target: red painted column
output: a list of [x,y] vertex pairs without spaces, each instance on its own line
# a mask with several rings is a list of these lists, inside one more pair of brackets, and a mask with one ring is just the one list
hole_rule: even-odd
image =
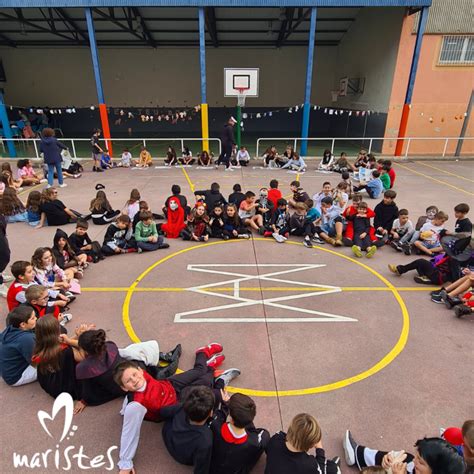
[[107,108],[105,104],[99,104],[99,108],[102,128],[103,134],[108,152],[112,158],[113,155],[112,144],[110,130],[108,117]]
[[399,128],[398,138],[396,145],[395,152],[395,156],[401,156],[403,150],[404,140],[399,138],[405,138],[406,134],[407,126],[409,117],[410,109],[410,104],[404,104]]

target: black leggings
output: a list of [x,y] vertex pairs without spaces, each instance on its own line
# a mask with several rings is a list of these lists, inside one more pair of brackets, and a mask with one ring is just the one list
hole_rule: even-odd
[[232,144],[223,144],[222,147],[222,152],[219,157],[216,163],[218,166],[222,163],[224,163],[227,169],[228,168],[230,167],[230,162],[232,154]]
[[416,270],[420,276],[426,276],[436,285],[440,284],[441,280],[441,276],[439,271],[428,261],[420,258],[421,259],[417,259],[406,265],[398,265],[397,269],[400,274],[408,273],[407,272],[412,270]]
[[107,212],[99,217],[92,217],[92,220],[95,225],[105,225],[115,221],[116,217],[120,214],[120,211],[116,210],[118,211],[111,211]]
[[7,238],[5,236],[1,235],[0,236],[0,285],[3,284],[3,278],[1,273],[5,270],[7,266],[10,261],[10,250]]

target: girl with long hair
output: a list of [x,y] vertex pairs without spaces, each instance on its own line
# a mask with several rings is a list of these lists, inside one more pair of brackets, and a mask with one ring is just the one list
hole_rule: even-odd
[[40,204],[41,206],[41,192],[34,190],[29,193],[26,204],[26,210],[28,214],[28,222],[30,226],[36,227],[40,223],[41,217]]
[[18,197],[17,192],[14,188],[10,187],[6,187],[0,199],[0,213],[6,217],[8,223],[23,222],[28,222],[28,214],[26,210],[25,206],[22,202]]
[[91,201],[90,206],[91,217],[94,224],[99,225],[105,225],[113,222],[120,213],[120,211],[113,209],[107,197],[105,192],[102,190],[98,190],[95,198]]
[[78,218],[88,218],[77,211],[76,211],[65,206],[63,202],[58,199],[58,189],[51,187],[43,190],[40,207],[41,213],[40,223],[38,224],[37,228],[41,228],[46,224],[49,226],[59,226],[74,222],[76,222]]
[[48,181],[40,175],[36,174],[34,170],[30,159],[20,159],[17,163],[18,172],[17,173],[18,178],[22,181],[23,186],[36,185]]
[[187,219],[187,226],[181,231],[181,237],[185,240],[202,241],[207,242],[210,234],[209,219],[205,206],[202,202],[198,202],[192,210]]
[[72,248],[70,244],[69,239],[66,233],[60,229],[57,229],[54,238],[52,251],[58,266],[63,270],[68,280],[72,280],[74,278],[82,278],[84,270],[88,265],[87,262],[87,255],[83,252],[76,253]]
[[54,290],[68,290],[70,287],[70,280],[66,274],[57,264],[51,248],[47,247],[41,247],[36,249],[32,257],[32,263],[35,273],[35,280],[41,285]]
[[141,197],[140,193],[138,189],[135,188],[131,190],[130,197],[126,202],[125,205],[124,214],[128,215],[129,217],[132,222],[134,218],[136,213],[139,212],[139,203],[141,199]]

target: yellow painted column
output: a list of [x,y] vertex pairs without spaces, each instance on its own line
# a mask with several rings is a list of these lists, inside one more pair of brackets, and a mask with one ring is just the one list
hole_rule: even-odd
[[209,132],[208,109],[208,104],[201,104],[201,110],[202,132],[202,139],[203,137],[202,146],[202,150],[205,151],[209,152],[209,142],[208,140],[209,136]]

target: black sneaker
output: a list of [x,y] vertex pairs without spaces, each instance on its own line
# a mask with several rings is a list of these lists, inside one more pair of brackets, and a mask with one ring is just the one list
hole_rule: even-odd
[[440,294],[439,293],[437,294],[431,295],[431,301],[438,304],[443,304],[444,302]]
[[471,308],[464,305],[459,305],[455,307],[454,310],[456,317],[461,318],[462,316],[471,314],[472,312]]
[[445,304],[448,309],[452,309],[455,306],[461,305],[462,304],[462,300],[460,298],[456,297],[450,297],[450,296],[446,294],[446,295],[443,299],[442,297],[442,302]]
[[404,243],[406,244],[402,244],[402,249],[405,255],[410,256],[412,252],[411,249],[411,245],[408,243]]
[[441,289],[430,292],[431,297],[432,296],[436,296],[442,294],[440,293],[446,290],[443,288],[439,288]]
[[399,243],[395,241],[391,241],[389,245],[394,249],[399,252],[402,252],[403,250]]
[[430,285],[432,284],[431,280],[427,277],[426,276],[422,276],[416,275],[414,278],[414,280],[416,283]]
[[313,248],[313,244],[311,242],[310,238],[308,237],[306,238],[305,238],[303,242],[305,247],[308,248]]

